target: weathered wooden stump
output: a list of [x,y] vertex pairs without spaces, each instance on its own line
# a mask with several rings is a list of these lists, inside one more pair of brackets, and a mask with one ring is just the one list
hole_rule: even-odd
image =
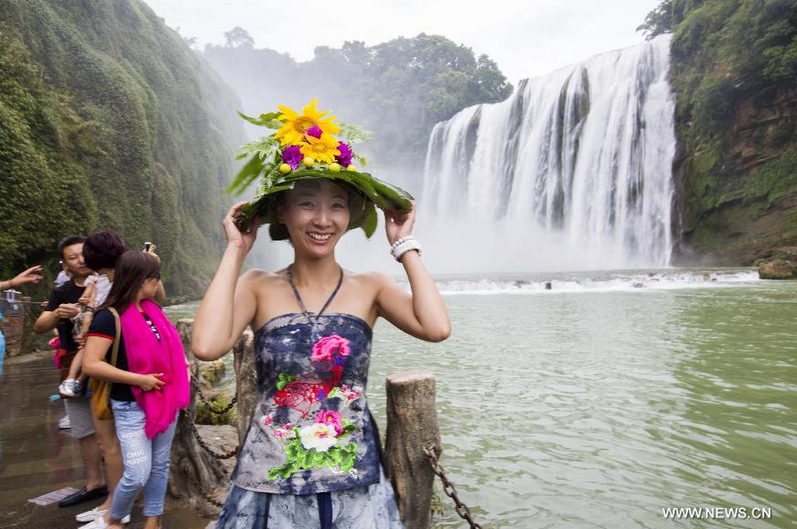
[[246,330],[239,340],[233,350],[234,356],[234,369],[236,377],[236,386],[238,421],[237,427],[239,438],[239,446],[242,445],[255,407],[259,398],[259,394],[257,386],[257,375],[254,350],[254,338],[251,330]]
[[[221,461],[215,459],[199,445],[193,432],[190,421],[194,416],[196,407],[196,397],[193,387],[189,407],[182,411],[177,425],[171,453],[171,459],[168,491],[171,497],[189,501],[204,497],[197,489],[197,485],[207,494],[212,495],[215,488],[221,485],[227,478]],[[198,379],[198,366],[193,356],[191,346],[191,338],[193,319],[180,319],[177,324],[177,328],[184,346],[186,356],[190,364],[193,375]]]
[[435,380],[433,374],[422,371],[406,371],[389,376],[386,383],[387,401],[386,461],[390,477],[396,496],[401,517],[407,529],[426,529],[430,526],[433,485],[435,476],[423,448],[430,444],[439,455],[441,445],[435,405]]

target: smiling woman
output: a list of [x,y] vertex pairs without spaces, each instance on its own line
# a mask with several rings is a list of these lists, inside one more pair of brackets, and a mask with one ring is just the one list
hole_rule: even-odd
[[[351,215],[352,202],[363,204],[363,199],[353,190],[348,190],[341,185],[326,181],[314,180],[300,180],[291,193],[282,193],[275,203],[275,218],[286,228],[288,239],[292,245],[309,237],[312,247],[323,247],[328,243],[335,244],[348,229]],[[321,217],[320,228],[314,221],[317,216]],[[294,233],[290,233],[293,227]]]
[[[232,207],[223,221],[229,247],[196,315],[192,346],[196,357],[207,361],[226,355],[248,325],[255,329],[256,357],[260,395],[232,477],[233,485],[216,526],[220,529],[271,528],[402,528],[394,495],[379,460],[379,436],[365,398],[374,322],[381,316],[406,333],[426,341],[442,341],[450,335],[450,321],[444,302],[420,259],[420,246],[411,236],[416,214],[410,195],[353,168],[351,147],[333,137],[339,127],[315,108],[315,100],[299,114],[282,106],[278,112],[248,120],[280,131],[251,144],[243,155],[254,154],[232,188],[265,175],[256,200],[249,204],[242,202]],[[386,233],[394,258],[404,266],[413,291],[409,293],[384,274],[346,271],[335,261],[335,246],[347,231],[361,227],[370,238],[376,227],[376,206],[385,211]],[[267,222],[272,239],[290,241],[295,259],[287,268],[273,273],[253,269],[238,277],[243,261],[255,241],[259,223]],[[324,144],[321,162],[309,156],[320,154],[319,140]]]

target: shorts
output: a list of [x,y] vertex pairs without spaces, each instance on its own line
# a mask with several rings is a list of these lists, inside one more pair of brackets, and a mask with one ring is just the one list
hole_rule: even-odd
[[81,396],[64,400],[65,405],[70,422],[70,436],[76,439],[81,439],[95,433],[92,418],[92,414],[89,397]]

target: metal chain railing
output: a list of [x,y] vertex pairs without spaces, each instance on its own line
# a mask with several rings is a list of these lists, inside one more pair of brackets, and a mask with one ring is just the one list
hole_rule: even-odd
[[199,445],[215,459],[219,460],[223,460],[231,458],[237,455],[239,448],[237,447],[229,452],[223,453],[219,453],[214,451],[202,438],[195,425],[192,419],[188,423]]
[[[239,447],[225,453],[219,453],[213,450],[201,436],[194,422],[195,417],[190,416],[185,410],[184,412],[189,426],[197,442],[209,455],[215,459],[220,460],[230,459],[238,454]],[[237,403],[237,396],[232,399],[228,406],[221,410],[217,410],[211,402],[206,397],[203,393],[193,373],[191,376],[191,385],[200,399],[206,406],[209,411],[219,414],[224,414],[231,410]],[[224,505],[212,497],[202,486],[196,478],[193,472],[186,472],[194,488],[200,496],[209,503],[219,508]]]
[[214,404],[205,396],[198,382],[192,373],[191,379],[191,383],[200,399],[211,413],[222,415],[230,411],[237,403],[238,398],[237,395],[233,397],[228,405],[224,408],[220,410],[216,409]]
[[481,525],[473,521],[470,509],[466,504],[459,499],[457,491],[453,483],[448,480],[444,469],[440,463],[433,444],[428,444],[422,449],[428,458],[433,471],[442,481],[444,493],[452,499],[456,506],[455,510],[460,517],[468,523],[471,529],[482,529]]
[[196,491],[209,503],[219,508],[220,508],[224,505],[222,503],[216,500],[206,491],[204,489],[194,476],[190,471],[188,474],[193,485]]

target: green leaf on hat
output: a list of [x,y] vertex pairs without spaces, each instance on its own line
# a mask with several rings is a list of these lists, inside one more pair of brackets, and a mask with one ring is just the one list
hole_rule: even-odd
[[264,162],[256,154],[250,161],[245,164],[231,184],[228,186],[227,191],[230,194],[237,195],[241,194],[244,190],[256,180],[264,170]]
[[280,129],[283,124],[278,118],[280,114],[279,112],[266,113],[262,114],[256,118],[247,115],[239,111],[237,111],[240,116],[251,124],[272,129]]

